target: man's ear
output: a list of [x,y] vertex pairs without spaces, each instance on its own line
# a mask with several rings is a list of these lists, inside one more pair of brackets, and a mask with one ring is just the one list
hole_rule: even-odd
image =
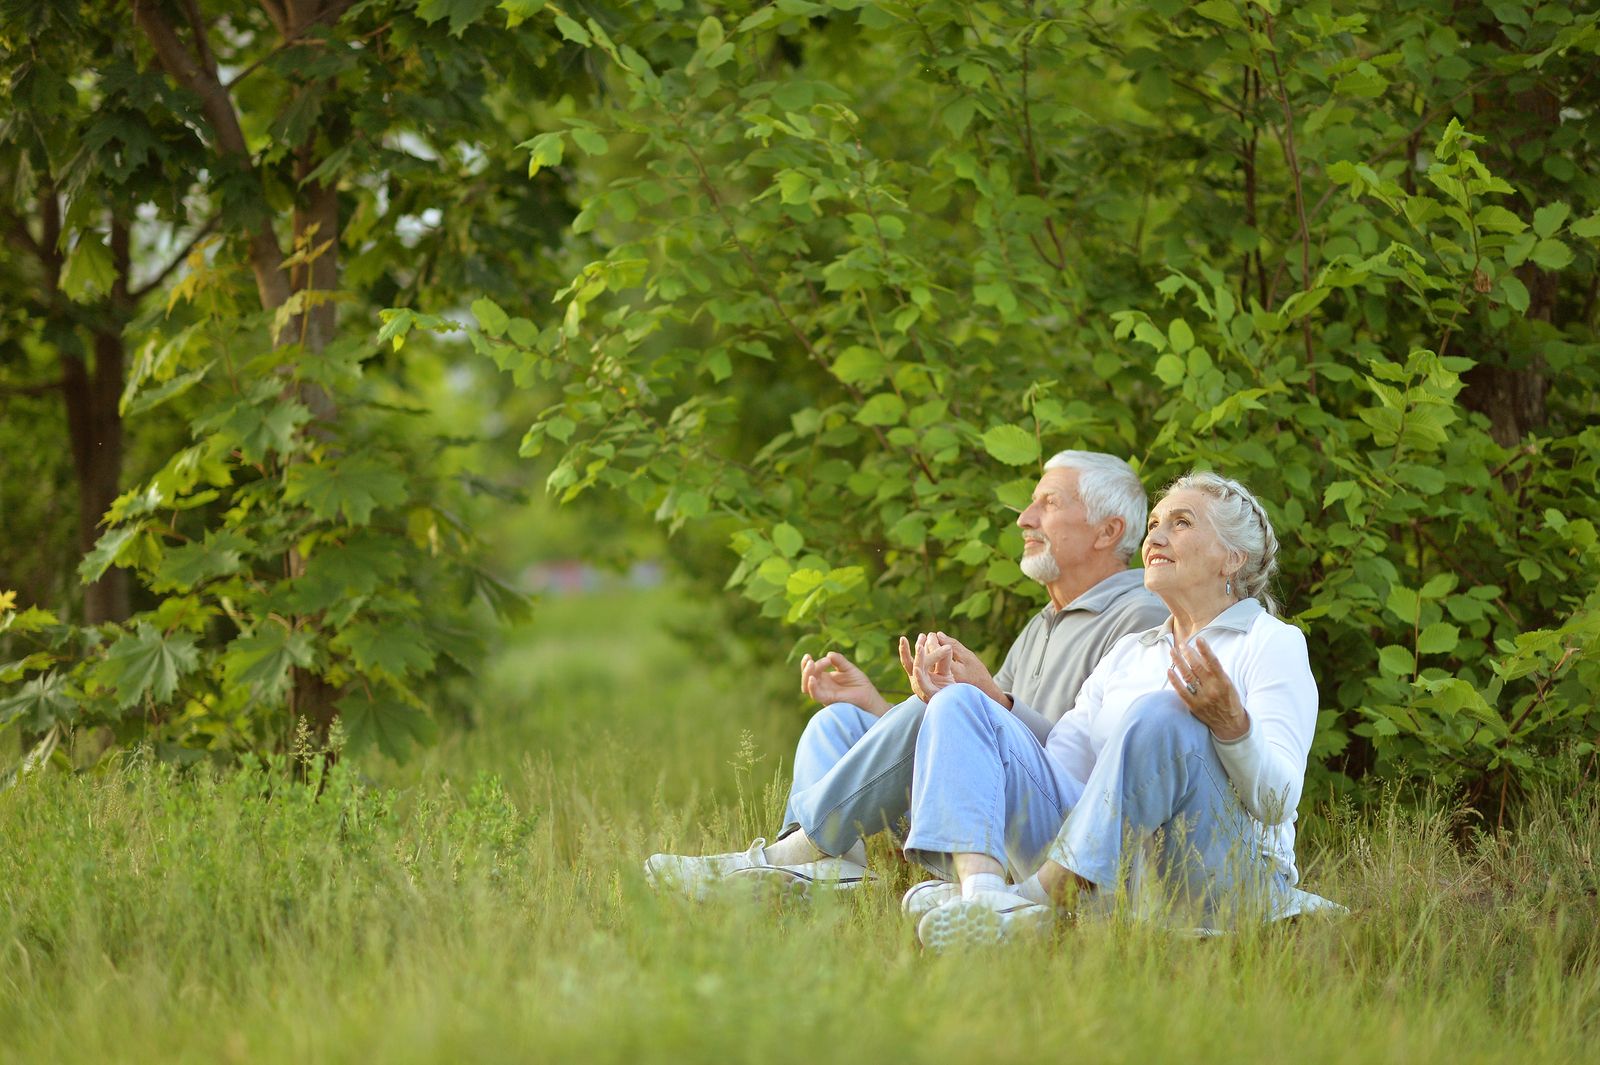
[[1126,530],[1126,521],[1122,517],[1114,516],[1104,519],[1100,524],[1093,545],[1098,549],[1110,549],[1115,547],[1121,540]]

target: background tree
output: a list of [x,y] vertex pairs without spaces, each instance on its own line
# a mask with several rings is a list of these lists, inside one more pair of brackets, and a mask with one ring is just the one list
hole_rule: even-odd
[[[0,725],[21,721],[36,735],[70,721],[115,723],[120,733],[224,750],[282,743],[299,718],[321,735],[342,707],[352,736],[396,752],[427,727],[426,680],[472,664],[481,627],[463,611],[471,592],[509,610],[518,600],[476,562],[464,496],[491,487],[449,456],[457,441],[424,430],[424,411],[408,396],[409,356],[377,353],[373,307],[424,300],[448,308],[460,291],[549,292],[547,247],[570,216],[559,181],[525,182],[525,160],[513,152],[527,101],[553,97],[570,76],[550,35],[508,6],[389,3],[139,3],[126,8],[15,3],[4,14],[14,107],[3,159],[27,186],[12,217],[14,285],[26,291],[43,272],[65,280],[14,315],[15,352],[41,363],[41,344],[58,346],[70,400],[74,370],[91,381],[90,457],[120,455],[121,417],[136,418],[151,447],[136,487],[117,497],[116,460],[81,477],[85,528],[110,523],[81,569],[92,589],[126,568],[139,578],[138,610],[126,623],[82,635],[43,608],[6,617],[11,634],[36,643],[0,677],[30,680],[0,705]],[[92,596],[87,622],[113,621],[128,608],[99,609]]]

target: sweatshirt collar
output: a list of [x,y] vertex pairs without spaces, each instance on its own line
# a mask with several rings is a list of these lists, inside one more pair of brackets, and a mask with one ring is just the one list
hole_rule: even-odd
[[[1219,630],[1241,633],[1247,633],[1258,616],[1265,612],[1259,600],[1247,597],[1224,610],[1203,627],[1195,636]],[[1162,641],[1172,642],[1172,619],[1170,616],[1163,624],[1142,633],[1138,638],[1141,645],[1150,646]]]

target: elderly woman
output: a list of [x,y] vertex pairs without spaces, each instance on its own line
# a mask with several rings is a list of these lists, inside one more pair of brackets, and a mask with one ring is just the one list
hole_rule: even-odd
[[1101,661],[1043,746],[1028,729],[971,685],[954,682],[967,649],[938,633],[920,637],[913,678],[931,697],[916,753],[907,857],[959,882],[931,881],[913,887],[903,903],[926,947],[1001,940],[1048,926],[1060,905],[1105,906],[1133,870],[1155,878],[1170,902],[1206,928],[1289,914],[1311,897],[1295,891],[1294,822],[1319,703],[1302,632],[1278,619],[1268,586],[1276,565],[1277,541],[1265,511],[1242,484],[1199,471],[1175,481],[1151,513],[1143,546],[1144,584],[1167,604],[1173,616],[1160,627],[1121,638]]

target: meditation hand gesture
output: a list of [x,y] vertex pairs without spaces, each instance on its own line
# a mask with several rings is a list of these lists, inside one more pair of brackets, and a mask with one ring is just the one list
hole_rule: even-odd
[[839,652],[831,651],[816,660],[808,654],[803,656],[801,664],[801,688],[804,693],[824,704],[839,702],[850,703],[876,716],[880,716],[892,706],[860,668]]
[[1192,647],[1176,646],[1172,653],[1173,666],[1168,671],[1168,679],[1193,716],[1207,726],[1218,741],[1227,742],[1239,739],[1249,731],[1250,719],[1241,702],[1237,690],[1204,638],[1197,638]]
[[[1009,708],[1011,701],[999,688],[985,664],[976,655],[957,640],[941,632],[919,634],[915,654],[907,638],[902,637],[899,644],[901,663],[912,683],[914,692],[925,701],[935,692],[952,683],[971,684],[998,703]],[[918,679],[919,664],[927,659],[922,669],[927,679]],[[919,683],[931,688],[926,696],[918,689]]]

